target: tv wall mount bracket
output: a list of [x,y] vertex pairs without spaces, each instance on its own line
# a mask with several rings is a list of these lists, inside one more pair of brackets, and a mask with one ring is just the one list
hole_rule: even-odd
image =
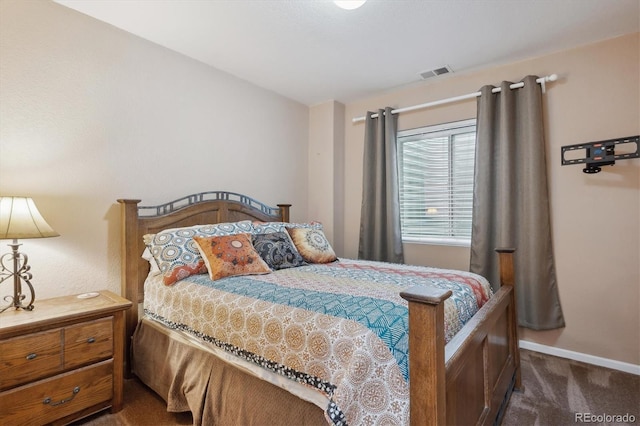
[[[627,137],[586,143],[572,145],[562,146],[562,165],[583,164],[587,165],[583,168],[583,172],[589,174],[597,173],[601,171],[601,166],[614,165],[616,160],[639,158],[640,156],[639,144],[640,136]],[[635,144],[635,152],[627,152],[620,154],[615,154],[615,147],[624,144]],[[565,159],[565,152],[574,150],[585,150],[585,155],[581,158]]]

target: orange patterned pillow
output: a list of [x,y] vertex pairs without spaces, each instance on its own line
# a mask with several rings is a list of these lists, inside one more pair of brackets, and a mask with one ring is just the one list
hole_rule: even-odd
[[263,274],[271,272],[271,270],[253,247],[250,234],[244,233],[234,235],[224,236],[203,237],[197,236],[193,237],[208,270],[211,280],[216,280],[230,276],[242,275]]

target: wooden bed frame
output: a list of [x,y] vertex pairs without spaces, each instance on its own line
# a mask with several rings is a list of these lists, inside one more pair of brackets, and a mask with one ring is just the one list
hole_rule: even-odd
[[[512,390],[521,388],[520,364],[513,266],[513,249],[497,249],[500,260],[501,287],[494,295],[448,344],[444,343],[444,302],[452,292],[422,287],[412,287],[400,294],[409,305],[410,425],[446,425],[499,424]],[[136,305],[144,300],[144,283],[149,271],[149,263],[140,257],[145,249],[142,236],[165,229],[211,223],[232,222],[248,219],[260,221],[277,221],[288,222],[290,204],[278,204],[277,208],[267,206],[249,197],[240,194],[217,191],[191,195],[169,203],[148,207],[137,206],[140,200],[120,199],[122,223],[122,294]],[[126,324],[127,336],[131,338],[138,322],[138,311],[135,307],[127,312]],[[127,371],[130,367],[129,356],[130,339],[127,339]]]

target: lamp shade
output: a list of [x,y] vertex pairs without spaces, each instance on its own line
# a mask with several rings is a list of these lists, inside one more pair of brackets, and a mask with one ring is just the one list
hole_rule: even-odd
[[59,235],[45,220],[39,212],[34,202],[31,198],[23,197],[0,197],[0,239],[22,239],[35,238],[54,237]]

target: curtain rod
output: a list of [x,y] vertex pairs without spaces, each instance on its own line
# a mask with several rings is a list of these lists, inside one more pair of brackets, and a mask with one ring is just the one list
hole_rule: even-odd
[[[430,102],[418,105],[395,109],[390,112],[393,114],[397,114],[440,105],[478,97],[481,95],[480,91],[468,94]],[[542,85],[542,91],[545,92],[545,83],[556,81],[558,78],[557,74],[553,74],[536,79],[537,83]],[[520,88],[524,86],[524,82],[521,82],[510,85],[511,90],[512,89]],[[353,118],[352,121],[354,123],[366,120],[366,116]],[[492,88],[492,93],[497,93],[501,91],[501,87]],[[378,113],[372,115],[372,118],[378,118]]]

